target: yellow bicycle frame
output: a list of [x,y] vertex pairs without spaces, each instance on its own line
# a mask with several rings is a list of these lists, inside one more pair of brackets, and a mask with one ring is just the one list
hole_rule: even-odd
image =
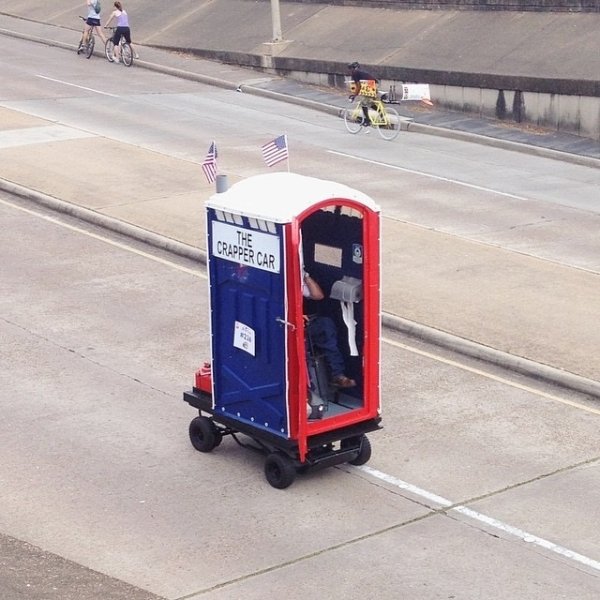
[[[381,126],[385,127],[390,125],[390,119],[388,114],[382,101],[378,99],[373,99],[369,108],[369,116],[372,126]],[[357,122],[363,119],[363,113],[361,103],[359,100],[355,106],[352,116]]]

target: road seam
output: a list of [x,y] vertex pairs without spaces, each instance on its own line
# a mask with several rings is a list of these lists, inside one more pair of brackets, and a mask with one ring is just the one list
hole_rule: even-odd
[[[463,503],[458,504],[399,479],[377,470],[367,465],[356,467],[361,471],[384,482],[418,496],[434,502],[442,507],[441,512],[449,516],[454,512],[492,528],[503,532],[522,541],[550,551],[600,573],[600,562],[570,549],[513,526],[469,508]],[[600,459],[597,457],[577,464],[531,480],[535,481],[568,470],[596,462]],[[531,482],[523,482],[514,486],[509,487],[496,493],[500,493]],[[489,497],[491,494],[467,501],[471,503],[482,498]]]

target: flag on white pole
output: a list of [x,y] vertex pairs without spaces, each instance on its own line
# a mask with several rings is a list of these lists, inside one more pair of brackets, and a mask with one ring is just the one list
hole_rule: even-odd
[[213,141],[210,146],[207,154],[202,165],[202,169],[209,183],[214,183],[216,179],[217,171],[217,150],[215,142]]
[[273,140],[262,146],[261,150],[266,164],[270,167],[280,162],[289,158],[287,141],[287,137],[285,134],[279,136]]

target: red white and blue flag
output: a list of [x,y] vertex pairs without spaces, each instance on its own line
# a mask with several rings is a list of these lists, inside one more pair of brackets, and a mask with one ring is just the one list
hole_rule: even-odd
[[261,150],[262,150],[263,157],[268,167],[270,167],[280,162],[289,158],[287,141],[287,137],[284,133],[268,143],[262,146]]
[[214,183],[216,179],[217,171],[217,148],[215,142],[213,141],[210,146],[207,154],[202,165],[202,169],[209,183]]

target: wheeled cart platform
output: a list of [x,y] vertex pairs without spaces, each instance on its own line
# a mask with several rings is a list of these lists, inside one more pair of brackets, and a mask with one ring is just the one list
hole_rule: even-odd
[[[195,389],[184,393],[184,400],[199,411],[199,416],[190,421],[189,430],[190,441],[197,451],[207,453],[219,446],[224,436],[230,435],[240,445],[262,453],[266,456],[264,470],[267,481],[275,488],[283,489],[292,484],[297,474],[345,463],[356,465],[365,464],[371,457],[371,445],[366,433],[379,429],[379,418],[321,433],[309,438],[308,451],[301,461],[299,446],[296,440],[287,439],[242,423],[238,420],[213,413],[211,395]],[[242,434],[252,440],[252,446],[237,438],[235,434]]]
[[[196,372],[193,388],[184,393],[184,400],[200,412],[189,424],[190,443],[200,452],[212,452],[227,435],[239,444],[265,454],[265,476],[274,488],[284,489],[293,482],[297,473],[344,463],[362,465],[371,457],[371,446],[366,434],[380,428],[380,235],[379,208],[369,197],[344,185],[289,173],[277,173],[244,179],[226,191],[212,196],[206,203],[211,339],[211,359]],[[317,299],[306,291],[308,277],[318,282],[322,292]]]

